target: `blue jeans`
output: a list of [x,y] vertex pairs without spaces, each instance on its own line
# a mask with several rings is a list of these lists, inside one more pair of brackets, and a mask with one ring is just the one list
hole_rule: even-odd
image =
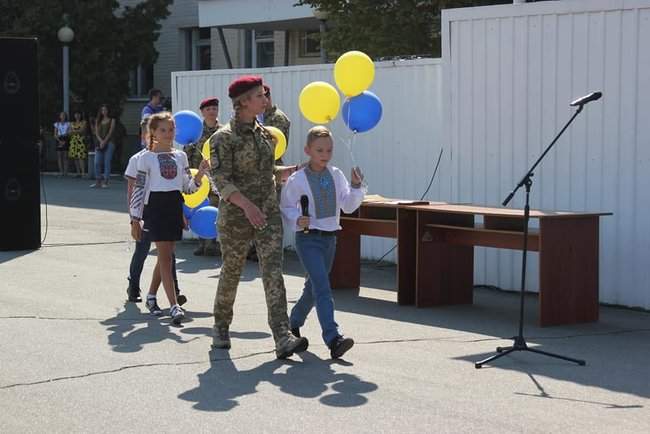
[[110,142],[101,151],[98,146],[95,151],[94,167],[95,171],[95,176],[97,180],[102,180],[102,169],[103,171],[103,180],[108,181],[110,176],[111,168],[111,164],[112,158],[115,148],[114,143]]
[[336,236],[317,233],[307,233],[297,232],[295,238],[296,250],[300,260],[307,274],[302,295],[291,311],[290,320],[290,328],[298,328],[304,325],[305,319],[315,304],[318,319],[321,327],[323,340],[328,345],[341,334],[334,319],[334,303],[329,278],[329,273],[332,267],[336,248]]
[[[131,260],[129,272],[129,283],[132,288],[140,289],[140,279],[144,264],[145,261],[149,253],[151,246],[150,236],[148,231],[142,231],[140,241],[136,241],[135,245],[135,249]],[[175,255],[172,255],[172,274],[176,290],[178,291],[179,287],[177,278],[175,262]]]

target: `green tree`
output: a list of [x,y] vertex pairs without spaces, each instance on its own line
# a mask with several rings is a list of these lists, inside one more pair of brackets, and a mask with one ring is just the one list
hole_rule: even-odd
[[74,40],[70,45],[70,91],[74,98],[70,109],[79,109],[93,115],[100,104],[107,103],[118,116],[128,94],[129,72],[139,65],[155,62],[158,54],[153,46],[159,35],[160,21],[169,15],[169,6],[173,0],[151,0],[143,1],[132,7],[121,7],[119,1],[112,0],[0,0],[0,31],[3,35],[16,36],[37,36],[39,41],[39,88],[41,124],[49,126],[62,106],[62,49],[56,33],[63,25],[65,16],[69,25],[75,32]]
[[512,3],[512,0],[301,0],[295,5],[308,5],[328,14],[328,30],[325,36],[324,44],[329,53],[335,56],[351,49],[361,50],[374,58],[386,56],[423,55],[439,57],[441,52],[440,41],[440,13],[441,9],[462,7]]

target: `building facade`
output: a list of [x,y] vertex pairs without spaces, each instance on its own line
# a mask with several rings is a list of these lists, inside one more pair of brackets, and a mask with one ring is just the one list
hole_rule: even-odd
[[[170,7],[170,14],[161,24],[160,36],[155,45],[159,55],[154,65],[143,65],[131,72],[130,95],[124,107],[122,120],[133,143],[137,142],[136,138],[139,126],[141,108],[147,101],[147,91],[153,87],[161,89],[165,96],[169,96],[171,89],[171,73],[175,71],[185,71],[236,68],[253,68],[321,63],[320,33],[325,23],[316,19],[311,8],[307,6],[294,6],[295,0],[175,0]],[[123,6],[132,6],[143,0],[120,0]]]

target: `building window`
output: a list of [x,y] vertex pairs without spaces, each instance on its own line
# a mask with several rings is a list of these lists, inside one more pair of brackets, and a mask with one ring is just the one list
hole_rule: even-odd
[[129,72],[129,97],[134,98],[147,97],[149,89],[153,88],[153,65],[141,65]]
[[187,52],[186,59],[186,69],[191,70],[205,70],[212,69],[211,36],[211,28],[195,28],[193,29],[187,29],[186,34]]
[[319,31],[299,31],[299,57],[320,57],[320,47],[321,35]]
[[274,36],[273,31],[253,31],[255,44],[253,46],[253,51],[252,55],[253,63],[253,67],[270,67],[274,66]]

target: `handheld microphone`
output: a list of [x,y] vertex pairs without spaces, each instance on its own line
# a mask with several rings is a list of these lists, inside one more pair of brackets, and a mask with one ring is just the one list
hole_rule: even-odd
[[589,94],[578,99],[577,99],[570,103],[570,106],[581,106],[589,102],[599,100],[602,96],[602,92],[593,92]]
[[[302,212],[302,216],[308,217],[309,216],[308,209],[309,204],[309,200],[307,195],[302,195],[300,199],[300,203]],[[308,233],[310,228],[306,227],[303,230],[304,233]]]

